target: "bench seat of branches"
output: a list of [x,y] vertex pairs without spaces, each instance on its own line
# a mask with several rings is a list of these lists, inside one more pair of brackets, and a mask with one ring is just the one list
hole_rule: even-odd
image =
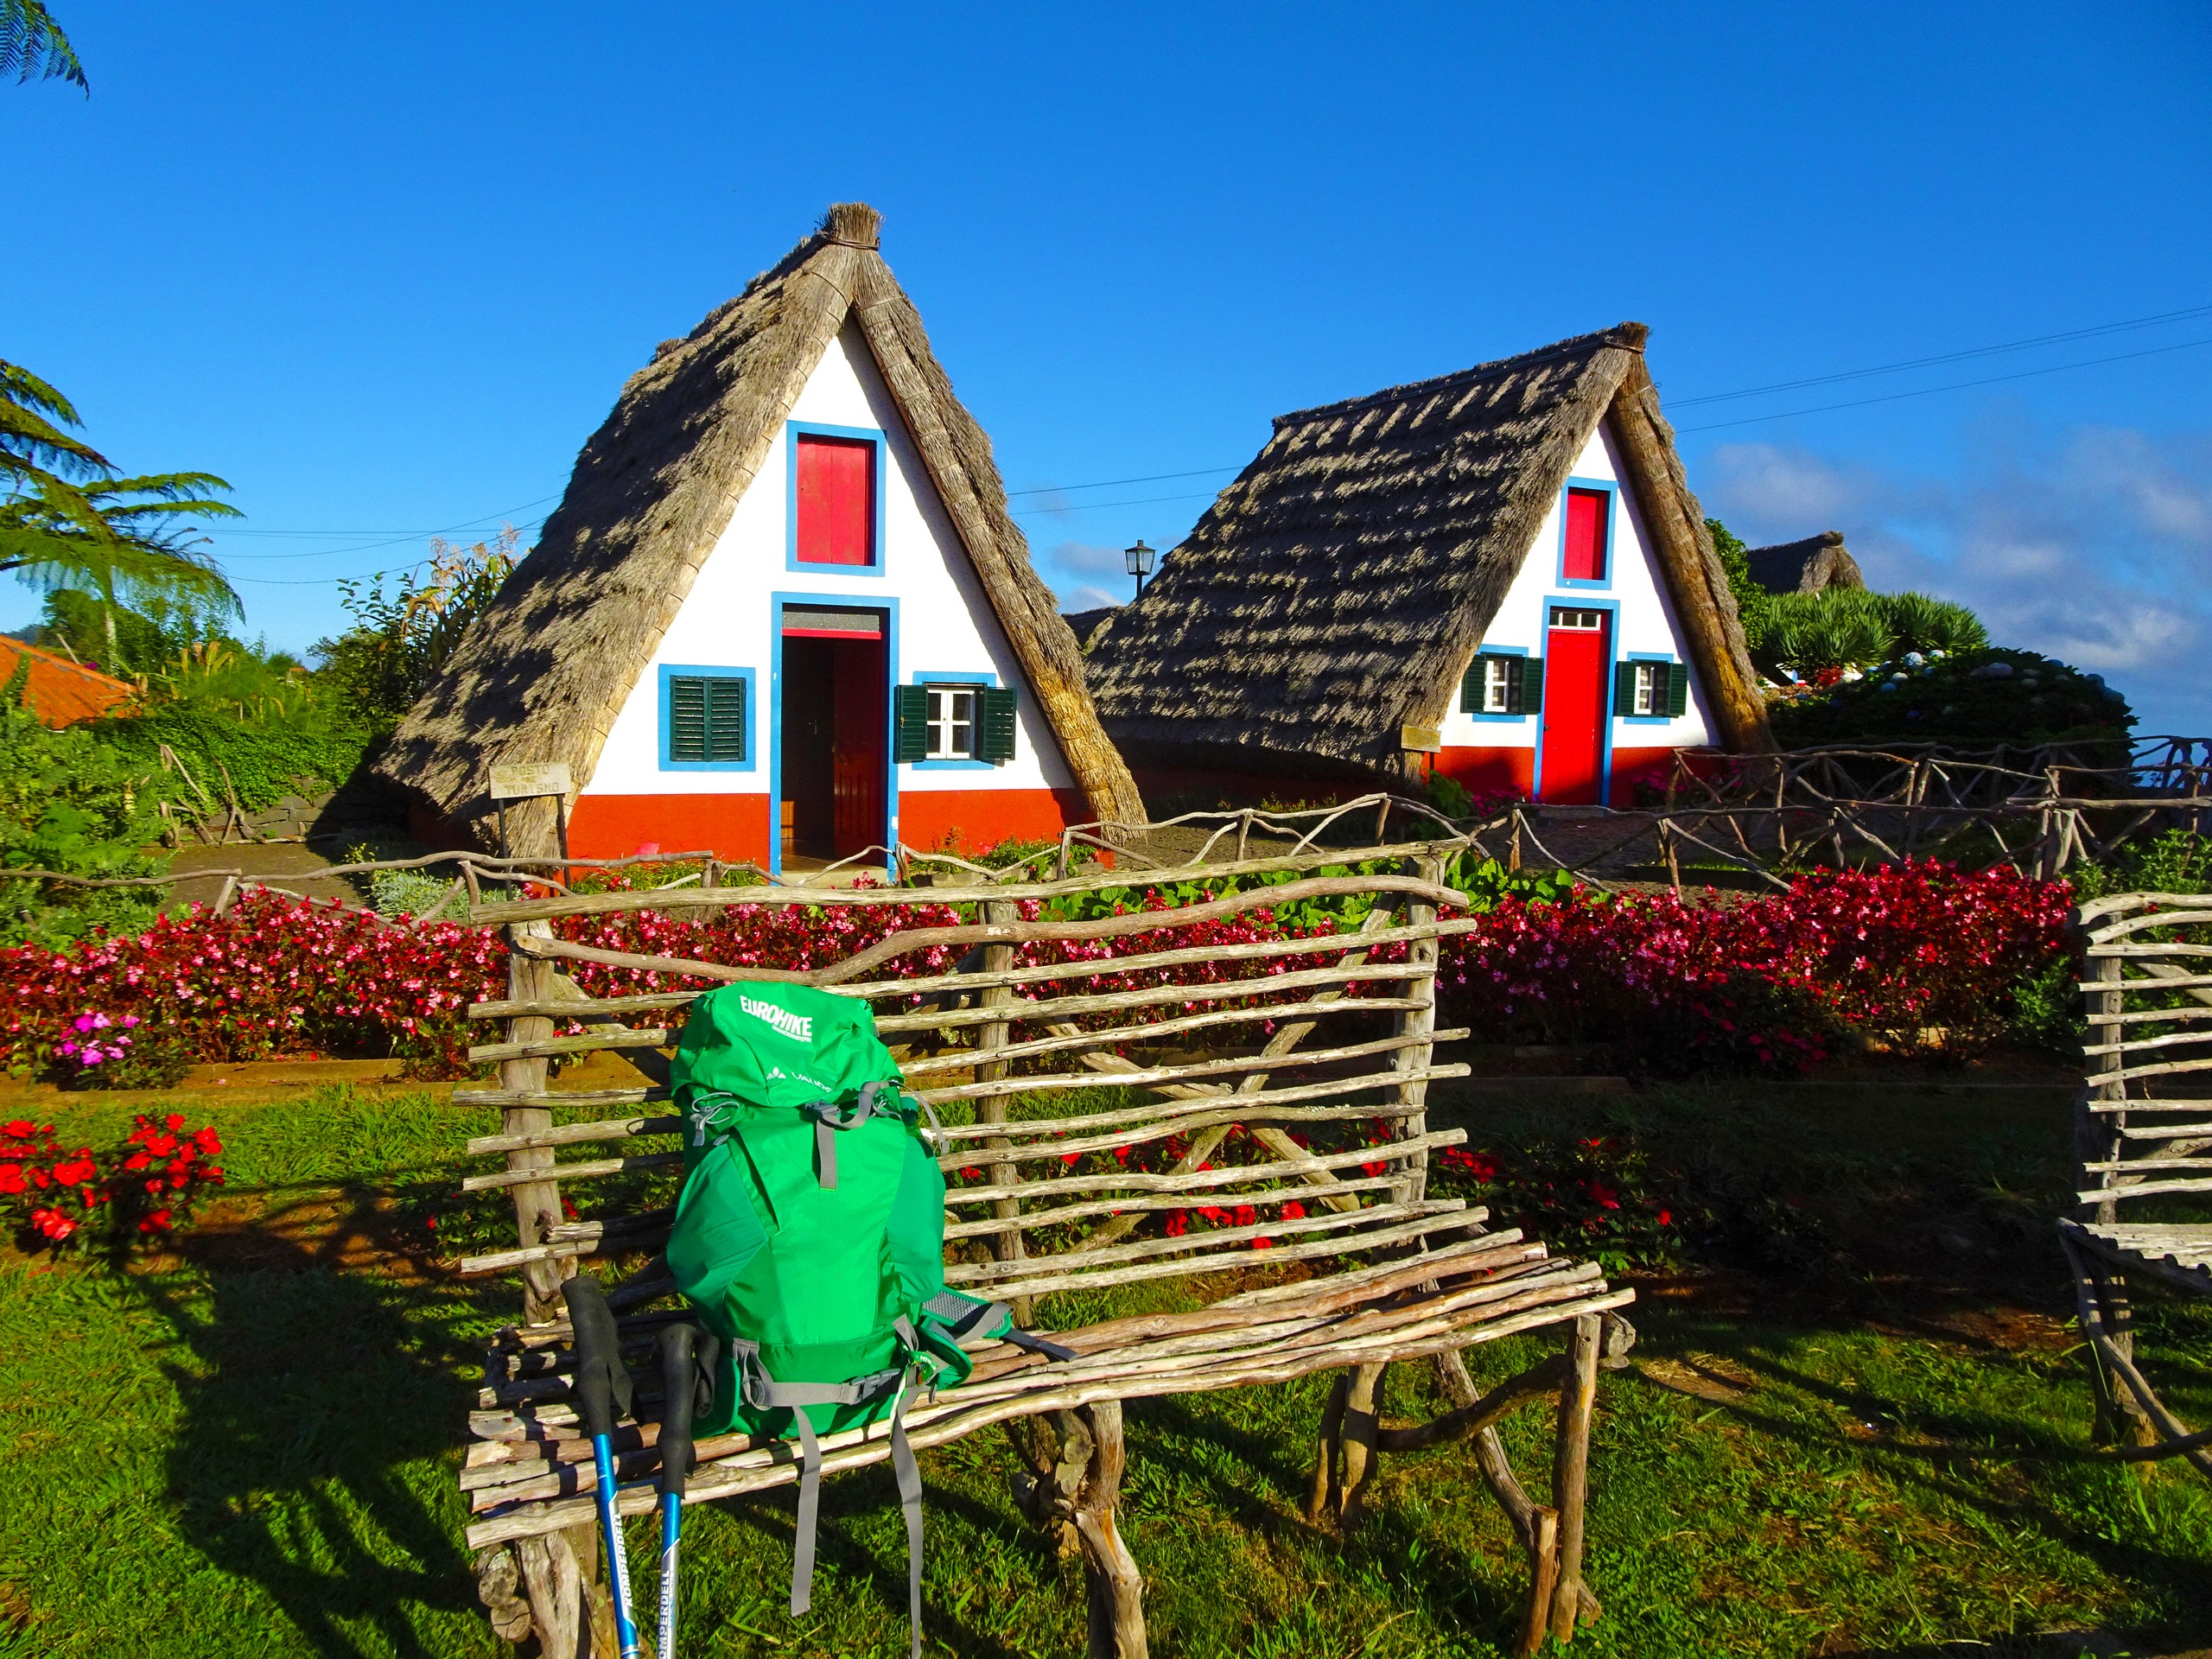
[[[1477,1469],[1510,1519],[1529,1570],[1516,1637],[1523,1653],[1599,1616],[1582,1574],[1589,1432],[1599,1370],[1624,1363],[1630,1292],[1427,1186],[1431,1154],[1465,1138],[1427,1125],[1428,1084],[1467,1072],[1436,1058],[1435,984],[1439,939],[1466,927],[1440,874],[1457,842],[1363,849],[1394,874],[1313,876],[1342,851],[1289,861],[1290,881],[1170,909],[1059,921],[1024,918],[1019,904],[1131,884],[1128,874],[926,890],[699,887],[477,906],[474,917],[510,930],[510,995],[470,1012],[507,1030],[472,1053],[501,1065],[498,1089],[455,1094],[500,1110],[501,1129],[467,1146],[506,1165],[464,1184],[512,1192],[518,1243],[465,1262],[467,1272],[520,1274],[524,1315],[493,1344],[462,1477],[483,1597],[510,1640],[535,1629],[547,1653],[599,1652],[608,1637],[592,1536],[594,1470],[567,1395],[570,1348],[558,1287],[588,1256],[644,1261],[611,1294],[641,1375],[640,1420],[655,1414],[645,1353],[658,1327],[684,1314],[657,1253],[671,1222],[668,1209],[564,1220],[560,1194],[624,1171],[680,1166],[664,1087],[548,1092],[550,1058],[624,1047],[651,1079],[701,982],[794,977],[871,1002],[910,1084],[944,1118],[948,1283],[1001,1301],[1077,1357],[1052,1363],[1001,1343],[979,1344],[973,1378],[906,1414],[912,1444],[936,1446],[1003,1423],[1022,1457],[1018,1505],[1086,1568],[1090,1653],[1127,1659],[1147,1652],[1139,1572],[1116,1526],[1125,1402],[1338,1373],[1321,1413],[1308,1513],[1339,1527],[1356,1522],[1384,1452],[1471,1439]],[[800,974],[628,954],[554,938],[554,920],[643,910],[695,915],[723,905],[866,906],[891,902],[959,906],[960,925],[912,929],[831,965]],[[1370,899],[1361,925],[1320,936],[1126,950],[1128,939],[1312,898]],[[795,1448],[731,1434],[700,1441],[689,1501],[745,1497],[796,1481]],[[1532,1501],[1509,1464],[1495,1425],[1519,1407],[1556,1402],[1548,1502]],[[1404,1360],[1430,1363],[1452,1408],[1429,1423],[1383,1426],[1384,1367]],[[1476,1344],[1548,1327],[1562,1338],[1554,1357],[1480,1389],[1460,1357]],[[656,1427],[645,1421],[617,1440],[623,1513],[649,1510]],[[664,989],[594,1000],[563,971],[583,962],[664,975]],[[1158,1310],[1053,1327],[1055,1297],[1112,1288]],[[889,1448],[881,1426],[823,1438],[825,1473],[882,1462]],[[922,946],[946,946],[957,970],[900,978],[886,970]],[[1281,859],[1176,868],[1178,882],[1284,869]],[[601,1109],[594,1122],[555,1124],[555,1108]],[[1060,950],[1122,940],[1109,960]]]
[[2137,893],[2093,899],[2078,907],[2075,918],[2088,942],[2086,1082],[2077,1107],[2078,1213],[2059,1222],[2096,1389],[2098,1440],[2127,1459],[2183,1458],[2212,1475],[2212,1432],[2191,1432],[2162,1402],[2137,1364],[2130,1281],[2192,1297],[2212,1296],[2212,896]]

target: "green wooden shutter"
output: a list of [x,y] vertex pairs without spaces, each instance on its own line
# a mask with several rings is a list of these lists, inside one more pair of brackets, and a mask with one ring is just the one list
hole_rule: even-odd
[[702,762],[708,759],[707,681],[698,677],[672,677],[668,683],[669,755],[673,762]]
[[1666,710],[1669,717],[1680,717],[1687,713],[1689,693],[1689,671],[1688,664],[1678,662],[1672,664],[1667,692]]
[[1630,716],[1637,713],[1635,699],[1639,664],[1624,660],[1616,665],[1613,715],[1617,717]]
[[719,762],[741,762],[747,759],[746,682],[739,677],[707,678],[703,683],[705,694],[705,760]]
[[1463,678],[1459,709],[1463,713],[1478,714],[1482,712],[1482,699],[1489,658],[1478,653]]
[[894,741],[894,760],[902,764],[926,760],[929,750],[929,689],[924,685],[906,685],[893,687]]
[[1015,753],[1017,693],[1012,689],[983,688],[977,694],[979,704],[978,759],[996,765],[1010,761]]
[[1521,715],[1535,715],[1541,713],[1542,699],[1543,658],[1531,656],[1510,659],[1520,666],[1510,688],[1510,704],[1512,712]]

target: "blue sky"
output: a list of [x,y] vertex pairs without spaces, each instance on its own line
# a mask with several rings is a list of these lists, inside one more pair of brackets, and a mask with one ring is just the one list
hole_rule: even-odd
[[[59,84],[0,87],[17,236],[0,273],[0,350],[70,394],[99,446],[130,469],[206,468],[230,478],[250,518],[215,546],[246,598],[250,631],[302,648],[339,622],[334,578],[411,564],[432,532],[535,527],[628,373],[799,238],[830,200],[866,199],[886,213],[885,249],[1002,464],[1042,570],[1071,604],[1125,593],[1118,549],[1137,537],[1171,547],[1284,410],[1444,372],[1631,317],[1652,325],[1649,357],[1706,505],[1754,542],[1841,528],[1877,586],[1916,585],[1974,603],[2001,638],[2100,668],[2136,699],[2145,728],[2212,733],[2212,16],[2201,5],[1501,8],[1116,8],[1109,17],[1010,9],[461,6],[172,8],[53,0],[91,74],[90,99]],[[1689,400],[2158,316],[2162,323],[1720,403]],[[31,620],[37,595],[0,588],[0,627]]]

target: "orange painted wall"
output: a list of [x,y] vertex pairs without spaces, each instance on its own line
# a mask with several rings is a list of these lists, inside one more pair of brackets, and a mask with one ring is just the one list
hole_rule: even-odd
[[906,846],[922,852],[944,848],[950,836],[955,853],[975,853],[1009,839],[1055,840],[1070,823],[1087,822],[1093,817],[1080,791],[1039,789],[907,791],[899,797],[899,837]]
[[[587,795],[577,801],[569,822],[569,850],[577,858],[628,856],[649,842],[665,853],[706,851],[727,860],[768,861],[770,843],[769,798],[765,794]],[[1080,791],[1033,789],[906,792],[899,797],[900,840],[917,850],[936,850],[952,836],[956,851],[976,852],[1007,839],[1055,839],[1069,823],[1087,821],[1090,816]]]
[[769,844],[768,796],[762,794],[586,795],[578,798],[569,823],[569,853],[577,857],[607,858],[630,855],[649,842],[665,853],[709,852],[726,861],[767,861]]

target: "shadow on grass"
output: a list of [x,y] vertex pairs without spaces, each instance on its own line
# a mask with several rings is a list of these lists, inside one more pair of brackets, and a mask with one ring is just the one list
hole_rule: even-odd
[[[390,1219],[372,1197],[323,1192],[191,1243],[200,1274],[136,1281],[177,1344],[164,1366],[183,1410],[168,1462],[168,1495],[182,1535],[219,1568],[259,1585],[320,1656],[452,1655],[462,1614],[490,1652],[493,1642],[475,1606],[470,1565],[459,1542],[462,1514],[448,1456],[470,1405],[468,1332],[493,1322],[467,1294],[397,1261],[391,1274],[340,1270],[391,1247]],[[429,1625],[442,1625],[435,1648],[425,1641]]]

